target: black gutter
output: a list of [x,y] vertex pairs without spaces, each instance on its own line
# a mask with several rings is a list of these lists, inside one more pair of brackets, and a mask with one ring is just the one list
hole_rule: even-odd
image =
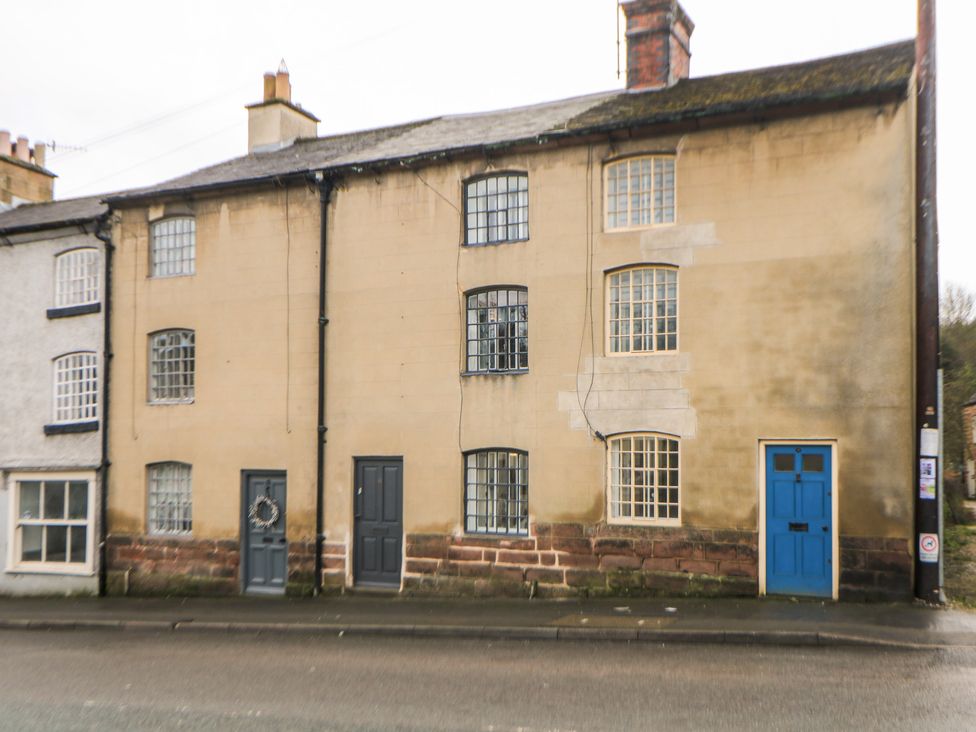
[[935,476],[940,476],[936,448],[922,439],[923,430],[938,436],[939,427],[938,380],[939,358],[939,298],[936,175],[936,25],[935,0],[919,0],[916,51],[916,227],[916,383],[915,428],[916,450],[914,493],[915,499],[915,596],[929,603],[940,604],[943,600],[940,584],[942,555],[938,505],[942,499],[938,478],[933,489],[921,490],[921,463],[928,460],[936,467]]
[[326,318],[327,254],[327,216],[333,185],[332,180],[317,173],[315,178],[319,188],[320,206],[319,310],[318,317],[318,372],[316,445],[317,449],[316,482],[316,520],[313,595],[321,594],[322,586],[324,527],[324,481],[326,428],[325,421],[326,375],[326,327],[330,321]]
[[112,267],[114,247],[110,231],[109,219],[110,211],[98,218],[94,236],[105,244],[105,284],[103,329],[102,392],[101,447],[99,510],[98,531],[98,596],[105,596],[107,580],[107,549],[106,544],[108,505],[108,482],[110,463],[108,458],[109,434],[110,381],[112,353],[111,328],[112,300]]

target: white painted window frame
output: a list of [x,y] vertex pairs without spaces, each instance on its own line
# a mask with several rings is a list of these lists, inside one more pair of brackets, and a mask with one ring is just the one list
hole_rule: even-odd
[[[90,351],[75,351],[58,357],[53,360],[52,424],[58,425],[97,422],[99,418],[99,381],[98,376],[99,366],[97,353]],[[76,410],[64,416],[58,416],[62,412],[61,401],[66,395],[59,394],[59,387],[72,384],[82,384],[81,390],[74,394],[68,394],[66,398],[78,397],[79,403],[73,406],[69,403],[67,410]],[[62,381],[62,376],[70,376],[73,372],[84,371],[90,368],[93,376],[89,379],[80,378]],[[70,366],[70,360],[78,357],[87,357],[82,365]],[[85,404],[85,397],[90,397],[90,401]]]
[[[195,216],[168,216],[150,223],[149,262],[149,277],[155,279],[195,275],[196,247],[196,237]],[[177,228],[181,222],[188,224],[185,231],[169,230]]]
[[841,485],[839,479],[839,457],[838,440],[829,438],[790,439],[763,438],[758,441],[757,452],[757,494],[759,510],[758,525],[759,556],[758,569],[759,595],[766,596],[767,537],[766,531],[766,447],[793,446],[827,446],[831,448],[832,486],[831,490],[832,538],[831,557],[832,579],[832,599],[837,600],[839,596],[840,559],[839,540],[840,536],[839,525],[839,512]]
[[95,248],[86,247],[67,250],[55,256],[55,308],[65,308],[95,304],[100,302],[100,251]]
[[[603,169],[603,187],[604,231],[610,233],[636,231],[676,225],[678,218],[678,176],[677,155],[672,153],[650,153],[631,155],[612,159],[604,162]],[[628,203],[626,213],[627,225],[621,225],[611,226],[610,219],[610,174],[612,169],[622,165],[628,165],[628,177],[630,164],[650,159],[652,171],[652,188],[648,194],[651,199],[651,223],[631,225],[631,211],[630,198],[632,194],[628,184]],[[654,223],[654,213],[653,199],[655,190],[653,186],[653,168],[656,160],[668,160],[672,163],[673,188],[671,192],[673,201],[671,220]]]
[[[94,532],[97,483],[95,471],[83,471],[79,472],[24,472],[8,473],[7,484],[9,496],[8,548],[6,560],[6,572],[17,574],[37,574],[83,576],[90,576],[94,574]],[[19,482],[40,481],[67,481],[83,481],[88,482],[88,495],[87,516],[85,520],[76,519],[52,520],[31,520],[31,525],[51,525],[86,526],[86,558],[84,563],[69,563],[25,562],[20,560],[22,545],[21,533],[19,527],[23,525],[19,515],[20,492]]]
[[[681,456],[681,440],[680,436],[668,433],[652,431],[634,431],[607,436],[606,449],[606,485],[605,494],[607,523],[614,525],[651,526],[668,526],[677,527],[682,525],[682,512],[683,500]],[[659,518],[613,517],[613,493],[614,489],[613,476],[613,443],[623,439],[637,437],[673,440],[677,442],[678,469],[678,518]],[[655,479],[654,491],[659,487]],[[655,513],[657,513],[657,503],[655,499]]]
[[[680,335],[680,315],[681,309],[680,268],[675,265],[651,263],[645,263],[612,268],[604,271],[604,303],[605,307],[604,320],[604,352],[607,357],[622,357],[667,355],[671,356],[679,354],[681,346]],[[654,350],[636,351],[632,350],[622,351],[613,351],[611,341],[612,337],[611,328],[611,280],[613,276],[625,272],[632,272],[637,270],[669,270],[675,272],[675,313],[674,317],[676,321],[675,338],[675,348],[662,350],[656,349],[656,338],[657,332],[656,315],[651,319],[655,321],[653,342],[655,346]],[[631,342],[632,346],[633,328],[633,297],[630,301]],[[655,309],[657,301],[655,296],[654,305]],[[631,294],[633,286],[631,282]]]
[[[188,537],[193,535],[193,473],[192,464],[180,461],[161,461],[146,465],[146,530],[148,534],[155,536]],[[177,501],[178,521],[188,520],[191,528],[185,529],[163,528],[154,525],[155,516],[153,510],[154,487],[158,488],[164,477],[168,483],[173,483],[164,490]],[[162,471],[167,469],[186,470],[184,475],[175,474],[171,476],[154,476],[155,471]],[[184,518],[188,511],[189,519]]]
[[[195,402],[197,351],[196,330],[188,328],[171,328],[153,332],[148,335],[147,380],[147,399],[149,404],[157,405],[174,404],[189,404]],[[178,361],[183,369],[176,374],[192,374],[193,380],[189,395],[172,397],[168,396],[156,396],[157,388],[154,383],[155,369],[158,363],[156,346],[154,346],[154,337],[172,334],[181,334],[181,343],[177,345],[180,349],[181,356]],[[185,342],[188,334],[192,339],[193,354],[192,359],[193,366],[192,370],[186,369],[186,364],[189,360],[185,352],[191,345]],[[169,386],[160,386],[159,389],[169,389]]]

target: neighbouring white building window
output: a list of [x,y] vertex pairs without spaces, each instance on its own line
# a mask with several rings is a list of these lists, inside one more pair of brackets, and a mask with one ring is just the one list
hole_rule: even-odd
[[57,573],[90,573],[93,563],[94,479],[88,474],[17,474],[11,476],[12,496],[12,510],[14,534],[7,566],[12,570]]
[[57,256],[55,262],[55,308],[63,308],[99,303],[100,255],[97,249],[85,248],[67,251]]
[[642,266],[613,271],[607,275],[608,352],[612,354],[676,351],[678,347],[678,270],[672,267]]
[[176,462],[167,462],[148,465],[148,531],[154,534],[190,534],[192,530],[192,468],[188,464]]
[[195,387],[195,334],[193,330],[178,329],[158,332],[150,335],[149,402],[154,403],[168,403],[189,402],[193,400]]
[[675,194],[675,158],[671,156],[652,155],[631,158],[609,164],[605,166],[606,212],[606,230],[627,229],[674,223],[676,215]]
[[465,453],[465,529],[471,533],[508,534],[526,535],[528,531],[528,454],[523,451],[508,449],[486,449]]
[[475,178],[465,182],[465,244],[469,246],[528,240],[528,177],[526,173],[498,173]]
[[650,433],[636,433],[612,437],[608,441],[609,520],[613,522],[632,523],[668,523],[677,525],[680,521],[679,441],[675,437]]
[[98,398],[97,355],[91,352],[78,352],[64,355],[54,360],[54,409],[53,420],[55,424],[62,424],[94,421],[98,419]]
[[150,248],[150,277],[189,275],[195,274],[195,219],[191,217],[178,217],[160,220],[151,225]]
[[523,286],[497,289],[483,289],[466,294],[467,330],[467,361],[466,368],[468,372],[508,372],[528,369],[528,317],[527,290]]

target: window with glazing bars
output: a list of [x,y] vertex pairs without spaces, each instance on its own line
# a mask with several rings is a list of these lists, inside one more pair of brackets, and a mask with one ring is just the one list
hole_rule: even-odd
[[680,517],[679,510],[679,441],[672,437],[649,434],[630,434],[609,439],[609,458],[610,520],[657,521],[678,521]]
[[671,156],[642,156],[606,165],[606,192],[607,230],[674,223],[675,219],[675,159]]
[[190,534],[192,530],[192,469],[190,465],[177,462],[165,462],[148,466],[148,529],[151,534]]
[[53,422],[58,424],[97,420],[98,416],[97,355],[88,351],[63,355],[54,361],[54,407]]
[[472,245],[528,240],[528,196],[527,173],[508,173],[477,178],[465,184],[465,207],[466,229],[465,244]]
[[467,372],[500,372],[528,369],[527,308],[527,290],[523,288],[501,288],[476,291],[467,294]]
[[57,256],[55,262],[55,308],[92,304],[99,301],[99,277],[100,259],[98,250],[85,248],[68,251]]
[[528,534],[528,454],[522,451],[506,449],[489,449],[470,452],[465,454],[465,530],[472,533],[517,534]]
[[169,330],[150,334],[150,402],[170,402],[191,401],[194,397],[195,367],[195,335],[193,330]]
[[673,268],[653,267],[637,267],[612,272],[607,276],[608,318],[608,344],[610,353],[634,353],[677,350],[677,319],[678,315],[677,270]]
[[191,216],[165,219],[152,224],[150,248],[150,276],[157,277],[184,275],[192,275],[195,271],[195,221]]
[[61,564],[83,564],[88,562],[90,488],[88,480],[58,479],[54,480],[23,480],[17,482],[17,510],[16,527],[20,549],[18,562]]

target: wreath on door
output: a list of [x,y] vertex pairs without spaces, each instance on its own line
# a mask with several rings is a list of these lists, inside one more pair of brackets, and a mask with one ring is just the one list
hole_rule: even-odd
[[272,497],[265,495],[259,495],[249,507],[248,512],[248,517],[251,523],[255,528],[262,529],[268,529],[274,527],[277,523],[280,517],[280,509],[278,504]]

